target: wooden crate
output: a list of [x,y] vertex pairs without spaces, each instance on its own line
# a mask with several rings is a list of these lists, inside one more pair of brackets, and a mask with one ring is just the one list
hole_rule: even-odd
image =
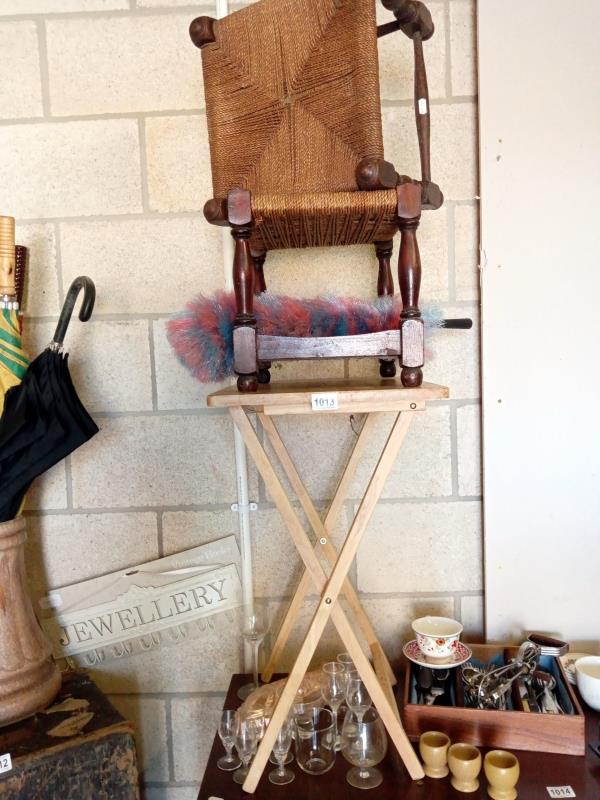
[[[517,711],[504,711],[422,705],[411,703],[412,669],[407,668],[405,674],[402,717],[408,737],[415,742],[424,731],[438,730],[447,734],[453,742],[460,741],[480,746],[585,756],[585,719],[583,711],[558,659],[557,664],[576,714],[555,715]],[[514,656],[519,648],[499,645],[470,645],[475,659],[487,662],[506,648]]]
[[[84,673],[74,673],[64,677],[62,689],[53,706],[69,701],[74,708],[50,713],[41,713],[22,722],[0,729],[0,755],[9,754],[12,761],[12,769],[0,775],[0,797],[4,800],[23,800],[27,798],[66,800],[139,800],[138,777],[132,725],[119,714],[95,685]],[[71,732],[84,722],[79,732]]]

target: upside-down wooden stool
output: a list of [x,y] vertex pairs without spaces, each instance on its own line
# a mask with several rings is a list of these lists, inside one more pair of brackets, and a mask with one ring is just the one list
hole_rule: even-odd
[[[402,298],[401,347],[390,347],[384,332],[367,354],[380,357],[382,378],[396,375],[395,359],[400,357],[403,385],[414,387],[422,384],[424,359],[423,328],[419,306],[421,264],[416,234],[423,209],[438,209],[444,200],[440,189],[430,178],[430,112],[423,43],[435,33],[431,15],[419,0],[380,0],[396,19],[379,26],[376,21],[376,0],[260,0],[218,21],[206,16],[195,19],[189,28],[193,42],[201,49],[214,196],[205,205],[204,214],[209,223],[230,227],[235,243],[233,273],[237,310],[234,333],[234,366],[240,391],[256,391],[259,383],[268,383],[270,361],[290,357],[290,341],[270,342],[268,352],[263,348],[253,309],[253,295],[266,291],[264,265],[268,250],[374,243],[379,263],[378,296],[395,294],[390,262],[395,234],[401,232],[398,274]],[[399,30],[413,41],[415,64],[415,111],[421,163],[420,181],[397,173],[395,166],[384,160],[377,39]],[[292,358],[314,358],[314,346],[300,341]],[[367,355],[357,336],[355,356]],[[347,357],[345,352],[329,353],[326,357]]]
[[[228,409],[284,522],[306,569],[280,631],[263,678],[270,679],[296,620],[307,590],[313,587],[320,595],[320,601],[298,655],[262,740],[243,788],[250,793],[255,791],[282,724],[289,712],[327,622],[331,619],[368,690],[392,741],[412,778],[416,780],[424,776],[421,765],[402,727],[393,694],[394,674],[356,593],[347,577],[367,526],[416,413],[425,411],[427,401],[448,397],[448,389],[428,383],[416,388],[406,388],[396,381],[347,381],[339,383],[282,383],[263,387],[255,394],[240,393],[232,386],[208,397],[209,407]],[[325,413],[365,414],[366,418],[325,519],[321,519],[277,430],[275,420],[278,416]],[[330,542],[333,526],[346,499],[354,476],[380,415],[391,411],[395,416],[390,432],[339,554]],[[300,503],[317,539],[312,542],[292,505],[247,414],[248,410],[256,412],[274,453]],[[370,648],[373,666],[362,649],[353,622],[360,628]],[[349,618],[338,600],[342,591],[347,599],[353,620]],[[324,557],[329,569],[322,566],[319,556]]]

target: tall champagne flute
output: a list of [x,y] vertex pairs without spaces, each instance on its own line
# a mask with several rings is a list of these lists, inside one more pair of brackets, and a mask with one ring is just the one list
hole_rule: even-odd
[[244,783],[249,771],[249,765],[252,758],[256,752],[258,742],[257,727],[252,720],[238,720],[236,725],[235,736],[235,746],[242,763],[242,767],[236,770],[233,775],[234,782],[240,785]]
[[268,629],[265,610],[264,606],[255,600],[252,605],[248,605],[243,607],[242,630],[242,634],[245,641],[252,647],[253,659],[253,682],[245,685],[239,689],[237,694],[240,699],[245,700],[252,692],[260,687],[259,674],[259,648],[263,641]]
[[346,676],[344,666],[338,662],[328,662],[322,667],[324,674],[322,692],[323,699],[331,709],[333,713],[334,719],[335,751],[341,750],[341,741],[338,731],[338,713],[345,696],[346,680]]
[[226,756],[221,757],[217,762],[218,768],[224,771],[234,771],[241,766],[241,760],[233,755],[233,750],[235,743],[236,712],[232,710],[223,710],[221,717],[218,730],[219,737],[226,751]]
[[355,670],[348,673],[345,696],[347,706],[351,711],[355,713],[359,722],[362,722],[364,714],[372,706],[372,700],[368,691],[358,672]]

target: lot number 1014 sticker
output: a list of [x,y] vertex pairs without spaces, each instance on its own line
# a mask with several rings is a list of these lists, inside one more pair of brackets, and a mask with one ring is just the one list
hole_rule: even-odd
[[551,798],[575,798],[576,794],[571,786],[557,786],[555,787],[546,787],[548,793]]

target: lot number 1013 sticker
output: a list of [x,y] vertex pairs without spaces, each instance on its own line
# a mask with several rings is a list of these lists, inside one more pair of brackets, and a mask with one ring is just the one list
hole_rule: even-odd
[[311,405],[313,411],[336,411],[338,408],[338,392],[332,392],[330,393],[315,393],[311,395]]

